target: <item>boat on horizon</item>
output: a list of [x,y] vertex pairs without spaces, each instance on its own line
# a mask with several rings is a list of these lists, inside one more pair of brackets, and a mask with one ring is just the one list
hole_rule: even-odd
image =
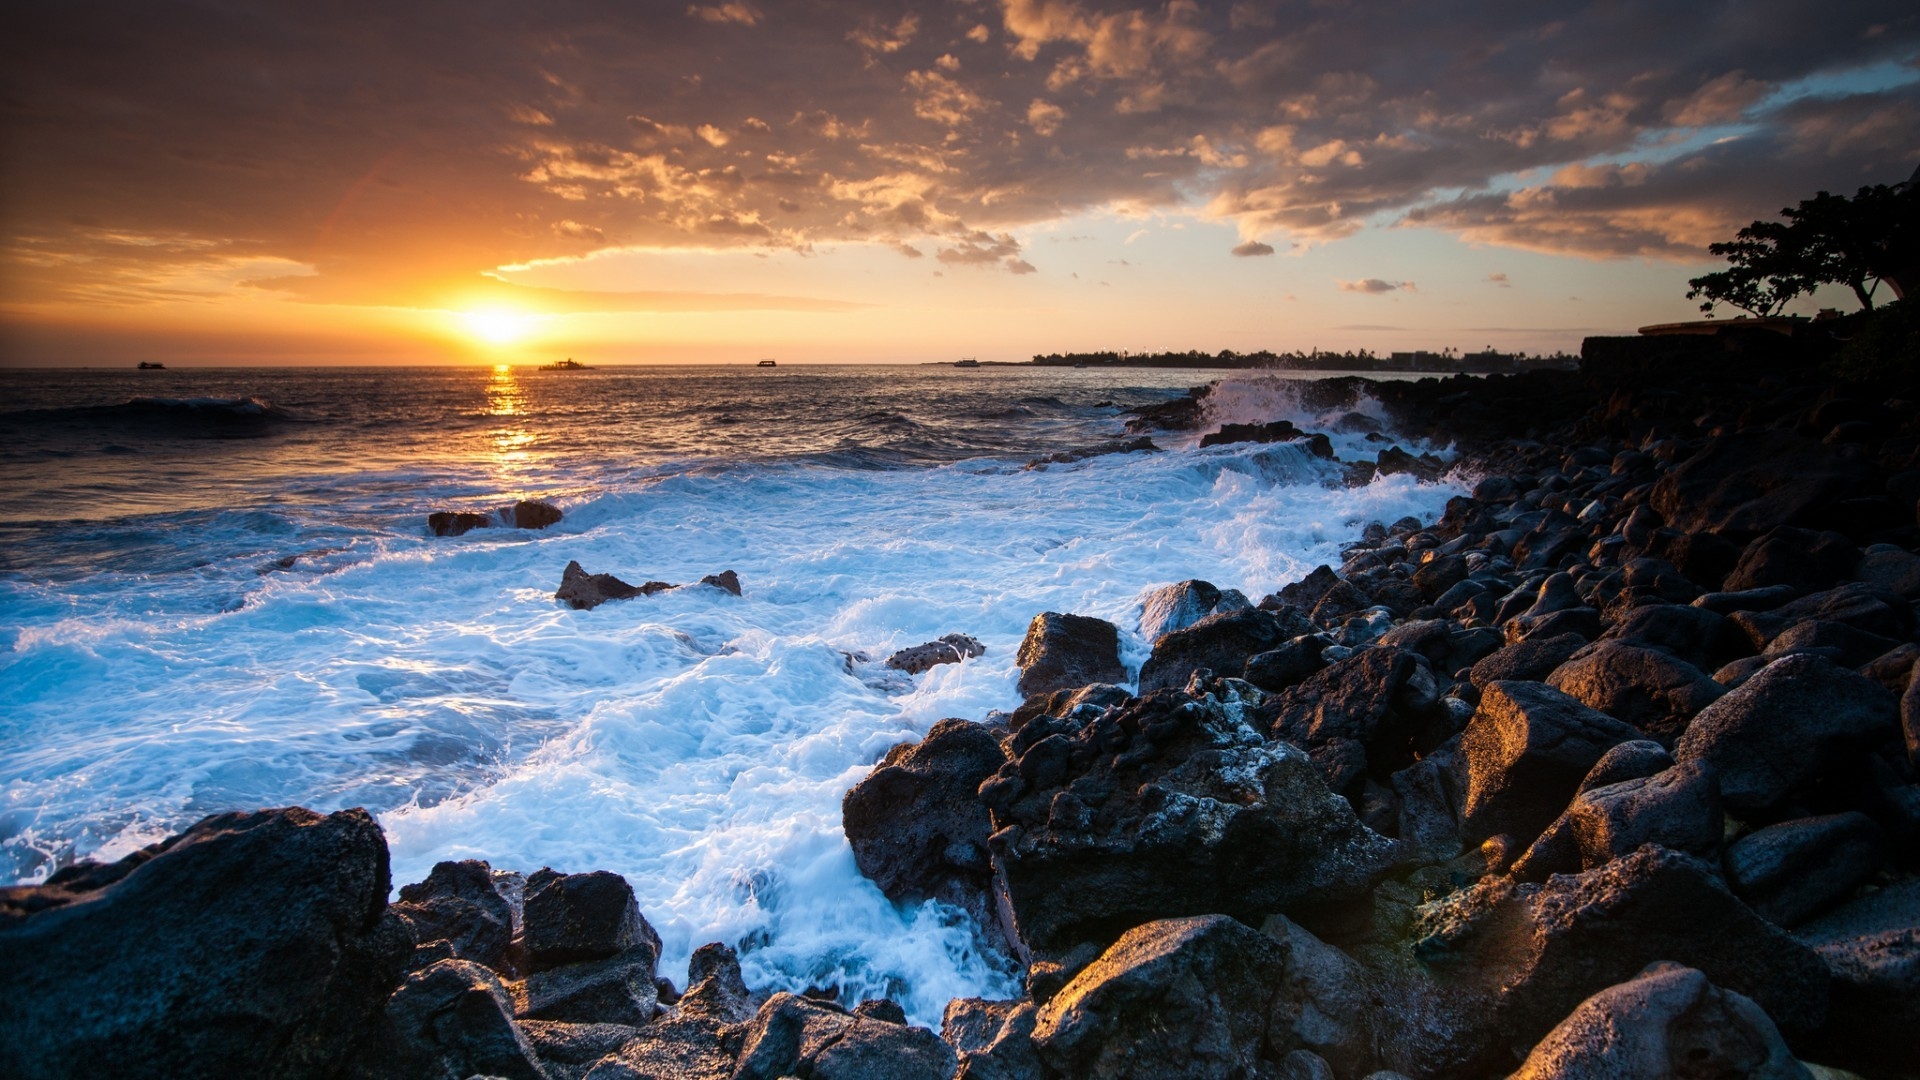
[[976,368],[980,367],[978,360],[974,358],[968,357],[957,360],[953,365],[957,368]]
[[770,367],[776,367],[777,365],[775,359],[762,359],[758,361],[756,366],[765,368]]
[[540,366],[538,370],[545,371],[562,371],[591,370],[588,366],[575,361],[571,357],[554,363]]
[[137,370],[165,370],[165,365],[160,362],[151,362],[143,361],[138,363]]

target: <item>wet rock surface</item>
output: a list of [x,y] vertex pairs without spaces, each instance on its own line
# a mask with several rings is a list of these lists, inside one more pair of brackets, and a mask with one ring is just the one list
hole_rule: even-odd
[[1034,617],[1019,648],[1016,661],[1022,672],[1017,687],[1023,697],[1098,683],[1128,682],[1128,672],[1120,665],[1118,631],[1111,623],[1085,616],[1048,611]]

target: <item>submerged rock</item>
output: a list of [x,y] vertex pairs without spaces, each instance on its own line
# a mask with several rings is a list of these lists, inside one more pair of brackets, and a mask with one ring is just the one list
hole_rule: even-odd
[[956,663],[985,653],[985,646],[969,635],[955,633],[944,635],[937,640],[895,652],[885,662],[887,667],[916,675],[940,664]]
[[570,561],[564,569],[562,581],[554,596],[577,610],[589,610],[605,602],[664,591],[672,586],[664,582],[650,581],[640,586],[634,586],[611,574],[587,574],[577,561]]

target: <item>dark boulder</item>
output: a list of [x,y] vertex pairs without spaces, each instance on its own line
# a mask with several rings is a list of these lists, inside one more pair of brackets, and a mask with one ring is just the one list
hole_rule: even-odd
[[982,913],[992,874],[987,840],[992,831],[990,815],[976,797],[976,790],[1007,760],[998,741],[981,725],[957,718],[939,721],[919,744],[902,743],[893,748],[874,771],[850,789],[842,800],[843,826],[859,869],[891,899],[908,903],[934,897]]
[[1462,814],[1463,838],[1473,843],[1504,832],[1526,845],[1556,819],[1588,772],[1612,746],[1641,738],[1633,727],[1595,710],[1542,682],[1496,681],[1484,687],[1479,705],[1464,733],[1462,744],[1468,767],[1468,787]]
[[554,1080],[575,1080],[594,1068],[601,1060],[618,1053],[638,1034],[638,1029],[621,1024],[582,1023],[530,1020],[516,1020],[515,1024],[540,1063]]
[[1736,1077],[1748,1080],[1813,1080],[1813,1074],[1794,1057],[1772,1020],[1751,998],[1714,986],[1701,971],[1664,961],[1652,963],[1633,979],[1590,996],[1537,1044],[1511,1080],[1665,1080],[1676,1077]]
[[1060,950],[1083,941],[1111,942],[1128,928],[1153,919],[1212,913],[1255,919],[1305,901],[1335,903],[1358,896],[1389,867],[1395,845],[1362,826],[1349,803],[1329,791],[1308,755],[1286,743],[1268,743],[1244,721],[1245,705],[1237,700],[1193,699],[1162,690],[1082,727],[1032,722],[1009,745],[1019,756],[979,789],[1000,830],[992,839],[998,883],[1015,926],[1009,936],[1033,950]]
[[703,576],[698,583],[720,589],[737,597],[742,595],[742,588],[737,573],[729,569],[716,574]]
[[1896,546],[1887,544],[1875,544],[1865,549],[1854,568],[1854,576],[1871,587],[1891,593],[1909,601],[1920,599],[1920,555]]
[[1570,633],[1556,636],[1533,636],[1500,648],[1474,663],[1470,669],[1469,680],[1474,687],[1483,690],[1491,682],[1505,680],[1528,681],[1543,681],[1555,670],[1588,644],[1588,638]]
[[756,1013],[752,994],[744,983],[736,950],[722,943],[715,942],[696,948],[689,962],[687,990],[674,1005],[681,1015],[699,1015],[730,1023],[748,1019]]
[[656,981],[657,945],[644,942],[608,958],[570,963],[535,972],[508,987],[514,1001],[514,1013],[517,1018],[584,1024],[644,1025],[653,1019],[659,1002]]
[[1423,729],[1420,721],[1435,710],[1437,699],[1434,677],[1423,656],[1401,649],[1379,647],[1362,650],[1316,674],[1262,706],[1260,713],[1272,735],[1312,751],[1344,739],[1364,748],[1363,760],[1383,776],[1409,764],[1419,752],[1427,751],[1452,732],[1440,732],[1438,738],[1422,739],[1435,733]]
[[411,944],[404,922],[387,912],[388,856],[382,831],[363,809],[323,815],[292,808],[215,815],[174,836],[110,865],[80,864],[54,874],[45,885],[0,889],[0,972],[4,970],[9,998],[0,1012],[0,1073],[9,1076],[320,1076],[334,1073],[377,1023],[383,1004],[400,980]]
[[521,500],[500,512],[503,523],[510,527],[533,530],[544,529],[563,520],[562,511],[551,503],[537,500]]
[[1726,690],[1698,668],[1671,655],[1613,640],[1604,640],[1582,650],[1547,676],[1546,683],[1591,707],[1630,724],[1648,734],[1670,743],[1694,715],[1724,694]]
[[1204,915],[1149,923],[1131,929],[1040,1010],[1032,1039],[1046,1065],[1065,1075],[1092,1080],[1158,1076],[1211,1080],[1234,1080],[1255,1075],[1269,1020],[1269,1006],[1285,962],[1280,949],[1266,936],[1223,915]]
[[1568,807],[1514,865],[1511,871],[1516,880],[1541,881],[1551,874],[1592,869],[1650,844],[1709,858],[1717,853],[1722,839],[1723,811],[1711,767],[1698,763],[1670,768],[1653,775],[1588,787],[1584,783]]
[[1761,655],[1768,660],[1796,653],[1821,655],[1844,667],[1859,668],[1900,646],[1901,642],[1862,630],[1844,623],[1815,619],[1807,619],[1787,627],[1768,642]]
[[895,652],[885,662],[887,667],[916,675],[941,664],[956,663],[985,653],[985,646],[971,636],[956,633],[943,636],[937,640]]
[[1305,577],[1282,587],[1277,593],[1264,599],[1259,606],[1270,609],[1284,604],[1310,611],[1327,592],[1340,582],[1340,576],[1330,567],[1324,564],[1317,567]]
[[1855,492],[1870,476],[1870,468],[1859,456],[1837,451],[1787,432],[1759,431],[1722,435],[1711,439],[1705,447],[1666,473],[1651,489],[1648,503],[1670,525],[1685,532],[1708,531],[1742,543],[1779,525],[1817,526],[1824,510]]
[[1747,636],[1755,649],[1764,649],[1780,634],[1805,620],[1843,625],[1865,633],[1885,638],[1906,638],[1913,630],[1913,614],[1908,604],[1899,597],[1864,583],[1851,582],[1830,589],[1800,597],[1770,610],[1741,612],[1731,617],[1731,622]]
[[408,922],[418,943],[446,940],[455,956],[511,976],[507,959],[513,936],[512,913],[505,898],[495,889],[490,866],[484,861],[466,860],[457,862],[445,861],[436,864],[425,881],[404,886],[399,891],[400,902],[391,908]]
[[1080,615],[1046,612],[1032,619],[1015,659],[1022,672],[1017,689],[1023,697],[1096,683],[1126,683],[1128,674],[1119,661],[1119,632],[1110,622]]
[[641,595],[649,595],[672,587],[668,583],[652,581],[640,586],[633,586],[611,574],[587,574],[577,561],[570,561],[564,570],[561,584],[554,595],[556,599],[564,601],[577,610],[589,610],[605,602]]
[[1304,621],[1278,613],[1255,608],[1208,615],[1192,625],[1163,635],[1155,642],[1152,653],[1140,670],[1140,690],[1143,695],[1158,689],[1184,687],[1194,672],[1203,667],[1225,676],[1240,677],[1250,657],[1266,652],[1311,629]]
[[1245,679],[1260,689],[1272,692],[1283,691],[1305,680],[1327,666],[1323,654],[1331,641],[1321,635],[1301,635],[1271,650],[1249,657],[1243,672]]
[[1819,1060],[1873,1076],[1910,1076],[1920,1074],[1920,1042],[1907,1036],[1920,1028],[1920,880],[1908,878],[1861,896],[1798,930],[1798,936],[1816,949],[1833,974],[1831,1019],[1814,1047]]
[[636,948],[650,949],[656,959],[661,947],[659,936],[640,914],[633,890],[622,876],[605,871],[565,875],[545,868],[527,878],[523,918],[523,943],[528,971],[536,973],[569,964],[608,959]]
[[1727,619],[1709,610],[1688,605],[1657,604],[1637,607],[1628,612],[1607,631],[1604,637],[1640,647],[1663,650],[1704,671],[1716,668],[1727,659],[1748,652],[1731,632]]
[[429,514],[427,520],[428,529],[436,536],[458,536],[477,528],[487,528],[493,526],[493,516],[487,513],[464,511],[438,511]]
[[984,1001],[980,999],[953,999],[943,1015],[942,1037],[955,1049],[961,1064],[954,1080],[1045,1080],[1045,1069],[1032,1042],[1038,1010],[1031,1001]]
[[1699,760],[1713,764],[1719,773],[1722,793],[1729,812],[1742,817],[1761,816],[1780,807],[1805,786],[1858,759],[1879,742],[1894,737],[1898,713],[1892,695],[1872,680],[1815,655],[1794,655],[1773,662],[1698,714],[1676,741],[1675,756],[1682,763]]
[[1773,610],[1793,600],[1801,593],[1791,585],[1775,585],[1739,591],[1709,592],[1692,600],[1689,605],[1712,611],[1718,614],[1729,615],[1739,611],[1760,612]]
[[1489,1039],[1491,1056],[1473,1076],[1505,1071],[1591,994],[1633,978],[1649,964],[1665,960],[1699,969],[1715,984],[1752,998],[1794,1038],[1818,1030],[1827,1017],[1829,979],[1825,963],[1809,948],[1750,911],[1726,889],[1711,866],[1690,856],[1649,845],[1630,855],[1576,875],[1557,875],[1540,884],[1516,884],[1495,876],[1420,909],[1414,952],[1469,1000],[1478,986],[1487,1004],[1477,1014],[1479,1038]]
[[516,1080],[549,1080],[530,1044],[512,1020],[509,993],[493,972],[477,964],[449,958],[410,975],[385,1005],[383,1039],[361,1047],[357,1076],[382,1080],[462,1080],[477,1075]]
[[1722,586],[1725,591],[1740,591],[1785,585],[1803,593],[1827,588],[1849,577],[1860,553],[1846,537],[1838,533],[1783,526],[1770,530],[1750,543]]
[[1222,598],[1222,591],[1208,582],[1195,578],[1150,590],[1142,599],[1142,612],[1139,625],[1140,636],[1150,644],[1166,633],[1190,626],[1214,611]]
[[1848,896],[1880,868],[1884,849],[1880,828],[1864,814],[1853,812],[1789,821],[1763,828],[1740,838],[1727,849],[1724,864],[1730,888],[1755,911],[1775,924],[1792,929]]
[[778,1080],[792,1075],[813,1080],[950,1080],[958,1064],[954,1051],[931,1030],[853,1014],[837,1005],[780,992],[768,999],[745,1032],[744,1043],[733,1076],[735,1080]]

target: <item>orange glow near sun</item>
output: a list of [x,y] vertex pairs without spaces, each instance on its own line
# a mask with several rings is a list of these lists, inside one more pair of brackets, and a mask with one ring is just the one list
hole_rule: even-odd
[[486,345],[501,346],[520,342],[532,333],[538,323],[536,316],[510,310],[494,308],[470,310],[460,315],[466,333],[475,340]]

